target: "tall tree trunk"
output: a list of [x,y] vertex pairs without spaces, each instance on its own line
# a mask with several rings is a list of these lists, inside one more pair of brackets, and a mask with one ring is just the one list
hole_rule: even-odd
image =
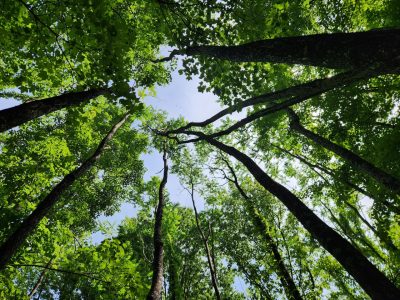
[[76,169],[64,177],[62,181],[58,183],[46,197],[40,202],[36,208],[19,226],[7,239],[0,247],[0,270],[4,269],[6,265],[22,244],[26,239],[36,228],[39,222],[43,219],[56,203],[64,191],[65,191],[92,166],[100,157],[104,150],[106,145],[112,138],[118,129],[123,125],[130,115],[131,114],[126,114],[121,120],[117,122],[99,144],[95,152]]
[[400,54],[400,29],[381,29],[362,32],[344,33],[322,34],[279,38],[263,40],[235,46],[197,46],[189,47],[179,53],[190,55],[200,55],[238,62],[265,62],[306,65],[331,68],[336,69],[346,69],[357,68],[363,66],[371,66],[378,65],[382,63],[387,65],[393,64],[395,59],[398,67],[398,57]]
[[212,255],[210,248],[208,244],[208,237],[206,237],[204,233],[200,224],[197,208],[195,204],[194,195],[194,186],[192,182],[190,193],[194,211],[195,215],[196,225],[202,240],[206,253],[207,260],[210,272],[211,280],[213,288],[215,293],[216,299],[220,300],[221,298],[220,292],[219,290],[217,278],[215,265],[213,260]]
[[243,198],[245,199],[246,203],[245,205],[252,218],[252,222],[255,228],[257,228],[260,234],[261,234],[271,251],[275,261],[278,275],[283,286],[287,297],[290,300],[299,300],[303,299],[300,293],[295,284],[293,279],[290,275],[285,265],[282,257],[279,252],[278,247],[272,237],[269,233],[267,225],[261,216],[260,213],[249,196],[245,192],[239,184],[238,179],[234,170],[232,166],[226,160],[225,162],[233,177],[232,183],[233,183]]
[[157,300],[161,299],[162,294],[163,274],[163,252],[162,229],[162,225],[164,202],[164,192],[168,177],[168,172],[167,153],[166,148],[164,148],[163,159],[163,176],[162,180],[160,184],[158,196],[158,204],[155,216],[154,234],[153,239],[154,248],[153,269],[152,282],[150,290],[147,296],[147,300]]
[[105,94],[109,92],[107,89],[94,89],[86,91],[68,93],[61,95],[40,100],[37,100],[26,102],[17,106],[6,109],[0,111],[0,133],[17,126],[24,124],[24,123],[39,117],[64,108],[78,105],[86,101]]
[[336,144],[325,138],[305,128],[301,125],[300,120],[297,114],[291,109],[287,108],[286,110],[288,113],[290,120],[290,128],[295,131],[301,134],[310,139],[317,144],[333,152],[351,164],[351,166],[360,170],[369,175],[390,190],[397,194],[400,194],[400,180],[380,169],[364,159],[347,149],[341,146]]
[[292,193],[282,185],[275,181],[264,172],[250,157],[234,148],[208,137],[204,133],[193,131],[188,131],[187,134],[193,134],[201,137],[210,144],[216,147],[227,154],[234,157],[243,164],[259,183],[263,187],[272,194],[276,196],[289,210],[313,237],[330,253],[335,257],[338,261],[360,285],[372,299],[400,299],[400,291],[394,284],[347,241],[325,223],[316,215],[301,201]]

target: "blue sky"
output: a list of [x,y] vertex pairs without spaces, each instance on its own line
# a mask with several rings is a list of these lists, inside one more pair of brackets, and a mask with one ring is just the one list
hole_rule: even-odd
[[[156,88],[156,97],[149,97],[145,99],[145,103],[152,106],[157,109],[163,110],[167,112],[170,118],[175,118],[183,115],[187,121],[201,121],[211,116],[222,109],[217,101],[217,97],[211,93],[199,93],[197,89],[199,79],[195,77],[189,82],[184,75],[179,75],[176,69],[172,74],[172,80],[167,86],[160,86]],[[173,174],[169,174],[167,186],[171,201],[179,203],[184,206],[193,207],[188,193],[183,188],[180,184],[177,176]],[[145,167],[147,170],[145,174],[145,181],[154,176],[160,176],[160,170],[162,170],[162,155],[155,150],[151,153],[142,155]],[[108,222],[116,228],[119,223],[126,217],[135,217],[137,210],[132,204],[127,203],[123,203],[120,210],[112,216],[100,216],[99,221],[104,222]],[[13,100],[0,98],[0,110],[17,105],[20,102]],[[237,277],[234,284],[237,290],[244,292],[246,285],[242,279]],[[92,235],[92,238],[95,243],[101,242],[105,237],[102,233],[98,232]],[[196,206],[201,211],[204,207],[204,202],[200,197],[196,197]],[[230,118],[238,118],[245,113],[231,115]]]
[[[147,97],[145,100],[146,105],[152,105],[154,108],[166,111],[171,119],[182,116],[191,121],[201,121],[211,116],[221,110],[221,106],[217,103],[217,97],[211,93],[198,93],[197,87],[200,79],[196,78],[188,82],[184,75],[179,75],[177,71],[172,72],[172,80],[167,86],[160,86],[155,89],[157,93],[156,97]],[[191,200],[188,193],[183,188],[180,184],[177,176],[173,174],[169,174],[167,186],[171,201],[180,203],[182,205],[192,207]],[[149,179],[153,176],[160,176],[160,171],[163,167],[161,154],[155,150],[151,153],[142,155],[145,167],[147,170],[145,174],[145,180]],[[126,217],[130,217],[135,216],[136,210],[132,204],[126,203],[122,205],[120,212],[108,217],[101,217],[100,220],[106,220],[117,225]],[[197,205],[200,210],[204,207],[201,199],[197,199]],[[95,240],[98,240],[97,234]]]

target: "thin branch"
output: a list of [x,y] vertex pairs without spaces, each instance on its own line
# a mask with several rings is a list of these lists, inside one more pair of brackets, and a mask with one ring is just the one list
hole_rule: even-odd
[[54,258],[54,257],[50,259],[43,270],[42,271],[36,283],[30,292],[29,291],[28,297],[32,298],[35,293],[42,283],[45,276],[48,270],[48,269],[51,265]]
[[52,271],[80,276],[89,278],[94,280],[99,281],[110,284],[111,283],[113,282],[107,281],[106,281],[97,277],[92,276],[86,273],[82,273],[69,270],[54,268],[46,265],[30,264],[10,264],[6,267],[20,268],[18,267],[34,267],[41,268]]

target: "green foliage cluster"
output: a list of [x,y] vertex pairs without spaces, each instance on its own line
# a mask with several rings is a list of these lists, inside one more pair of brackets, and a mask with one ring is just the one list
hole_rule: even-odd
[[[38,205],[60,181],[89,158],[115,122],[127,111],[132,111],[129,119],[107,144],[99,160],[69,187],[0,273],[0,299],[145,299],[150,288],[153,268],[153,235],[160,177],[144,180],[145,170],[142,155],[155,150],[161,152],[166,146],[169,161],[183,188],[182,196],[193,201],[193,207],[183,207],[167,193],[162,225],[164,254],[164,285],[162,299],[215,299],[217,294],[210,281],[214,273],[222,299],[292,299],[282,278],[282,264],[303,299],[365,299],[369,296],[329,252],[322,248],[318,242],[280,202],[255,181],[247,169],[204,141],[194,145],[183,145],[184,134],[166,135],[166,131],[184,126],[188,121],[183,118],[171,120],[167,114],[145,104],[147,95],[154,96],[157,86],[168,84],[177,61],[158,63],[160,49],[171,47],[180,51],[200,45],[231,46],[259,40],[322,33],[365,31],[399,26],[400,3],[394,0],[295,1],[265,0],[218,1],[214,0],[109,0],[91,1],[16,0],[0,3],[0,97],[16,99],[25,103],[69,92],[101,88],[108,88],[111,93],[75,107],[56,111],[0,134],[0,243],[4,241]],[[400,287],[400,211],[399,194],[387,188],[346,160],[292,129],[287,112],[282,110],[256,120],[219,139],[248,155],[274,179],[288,187],[316,214],[370,261],[396,286]],[[333,90],[293,106],[305,128],[353,152],[396,178],[400,178],[399,74],[387,74]],[[180,62],[178,71],[189,79],[200,77],[199,92],[212,92],[218,96],[220,104],[230,107],[252,97],[333,75],[343,71],[308,66],[262,62],[234,62],[202,55],[185,55]],[[125,219],[116,230],[97,243],[92,240],[93,234],[105,230],[98,217],[114,215],[126,201],[135,204],[135,217]],[[228,127],[235,122],[227,117],[219,127],[207,126],[200,129],[210,135]],[[253,105],[245,112],[250,115],[276,102]],[[272,249],[276,249],[282,260],[280,266]],[[195,212],[194,205],[203,208]]]

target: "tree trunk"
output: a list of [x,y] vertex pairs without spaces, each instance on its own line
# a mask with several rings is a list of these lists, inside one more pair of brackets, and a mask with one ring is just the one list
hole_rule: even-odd
[[292,193],[282,185],[275,181],[264,172],[250,157],[234,148],[226,145],[216,140],[207,137],[204,133],[193,131],[189,131],[186,133],[196,135],[201,137],[209,143],[224,152],[234,157],[243,164],[259,183],[263,187],[272,194],[276,196],[289,210],[313,237],[334,257],[338,260],[338,261],[360,285],[372,299],[400,299],[400,291],[394,284],[359,252],[352,245],[326,224]]
[[211,280],[213,288],[215,292],[216,299],[221,300],[221,297],[219,289],[218,284],[215,265],[212,256],[210,248],[208,244],[208,239],[205,235],[201,227],[198,214],[197,208],[195,204],[194,195],[194,188],[193,184],[192,184],[190,193],[194,211],[195,213],[196,225],[200,235],[205,248],[207,259],[208,264],[210,272]]
[[162,180],[160,184],[158,197],[159,199],[157,209],[155,215],[155,220],[153,241],[154,245],[153,271],[151,288],[147,296],[147,300],[157,300],[161,299],[162,294],[163,272],[163,252],[162,229],[162,225],[164,202],[164,191],[168,178],[168,174],[167,153],[164,147],[163,160],[164,167],[163,170],[163,176]]
[[337,69],[348,69],[384,64],[392,64],[395,60],[398,66],[398,58],[400,54],[400,29],[381,29],[362,32],[323,34],[278,38],[257,41],[235,46],[209,46],[209,45],[189,47],[181,53],[189,55],[200,55],[238,62],[264,62],[307,65]]
[[86,101],[105,94],[109,92],[107,89],[98,89],[94,90],[68,93],[61,95],[40,100],[36,100],[24,103],[17,106],[6,109],[0,111],[0,132],[3,132],[17,126],[24,124],[24,123],[39,117],[64,108],[78,105]]
[[242,197],[245,199],[246,203],[245,205],[248,211],[252,218],[252,222],[255,228],[257,229],[264,239],[271,251],[275,260],[278,273],[280,280],[284,288],[286,296],[290,300],[299,300],[303,299],[292,278],[289,273],[279,252],[278,247],[271,236],[268,231],[268,227],[255,206],[253,202],[250,198],[244,191],[240,185],[237,178],[236,174],[234,170],[227,161],[225,161],[234,179],[232,181],[235,186],[238,190]]
[[325,138],[308,130],[301,125],[299,118],[296,113],[292,110],[288,108],[287,110],[290,120],[290,128],[295,131],[301,134],[310,139],[317,144],[333,152],[342,158],[350,163],[352,167],[356,168],[373,177],[376,181],[380,183],[390,190],[397,194],[400,194],[400,180],[380,169],[357,155],[349,150],[341,146],[336,144]]
[[62,181],[58,183],[46,197],[40,202],[36,208],[19,226],[7,239],[0,248],[0,270],[4,269],[6,265],[22,244],[26,239],[35,229],[40,221],[43,219],[56,203],[64,191],[66,190],[90,168],[100,157],[104,150],[106,145],[112,138],[116,132],[124,123],[128,118],[130,114],[126,114],[119,122],[115,124],[112,128],[99,144],[95,152],[80,166],[64,177]]

